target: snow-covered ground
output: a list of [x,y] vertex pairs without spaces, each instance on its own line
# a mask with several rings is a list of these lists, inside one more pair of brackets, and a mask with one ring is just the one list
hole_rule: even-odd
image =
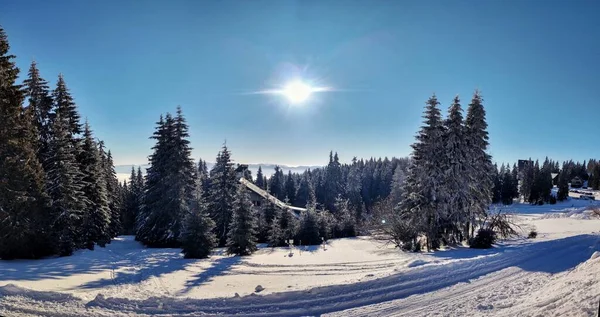
[[[368,237],[333,240],[325,247],[294,248],[292,257],[288,248],[262,248],[250,257],[231,257],[217,251],[209,260],[184,260],[177,249],[148,249],[142,247],[130,237],[120,237],[105,248],[99,248],[95,251],[78,251],[74,256],[33,261],[0,261],[0,316],[105,316],[186,315],[305,316],[321,315],[337,316],[595,316],[600,298],[600,252],[600,220],[591,214],[590,207],[600,203],[573,199],[556,205],[532,206],[519,204],[500,208],[514,212],[525,236],[532,227],[538,231],[538,238],[506,241],[489,250],[476,250],[461,248],[422,254],[404,253]],[[257,284],[265,288],[260,292],[254,292]]]

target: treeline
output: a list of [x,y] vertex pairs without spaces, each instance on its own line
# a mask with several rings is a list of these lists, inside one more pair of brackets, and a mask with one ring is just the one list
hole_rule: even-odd
[[47,81],[42,78],[35,62],[31,64],[27,77],[22,86],[16,83],[19,71],[14,62],[15,56],[9,54],[9,44],[4,30],[0,27],[0,259],[21,258],[37,258],[50,255],[71,255],[74,250],[82,248],[93,249],[95,245],[103,246],[120,232],[120,189],[113,166],[111,153],[105,149],[103,142],[95,139],[88,122],[82,123],[76,106],[63,77],[59,75],[55,89],[50,91]]
[[[186,257],[206,257],[215,246],[227,247],[230,253],[244,255],[252,253],[259,242],[266,242],[273,246],[287,245],[289,240],[301,245],[320,244],[324,239],[355,236],[365,218],[364,211],[379,200],[387,198],[394,190],[393,179],[399,180],[408,166],[407,159],[371,159],[366,161],[354,159],[351,164],[341,164],[337,155],[331,152],[329,165],[299,174],[289,173],[285,176],[278,166],[270,178],[265,177],[260,168],[254,179],[247,169],[237,172],[226,144],[218,154],[214,165],[209,172],[205,161],[201,160],[196,164],[192,161],[187,122],[179,107],[175,116],[168,113],[160,118],[152,138],[155,142],[146,176],[142,177],[141,170],[132,169],[130,179],[122,185],[123,201],[122,223],[124,233],[134,233],[137,240],[150,247],[182,247]],[[300,206],[306,209],[298,215],[286,208],[281,208],[269,201],[258,208],[251,203],[248,188],[239,181],[243,177],[291,206]]]

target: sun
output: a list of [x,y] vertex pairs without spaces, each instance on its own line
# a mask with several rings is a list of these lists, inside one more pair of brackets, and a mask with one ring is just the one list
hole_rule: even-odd
[[312,93],[316,90],[309,85],[301,81],[295,81],[288,84],[281,90],[281,94],[285,96],[289,101],[290,103],[295,104],[300,104],[308,100]]

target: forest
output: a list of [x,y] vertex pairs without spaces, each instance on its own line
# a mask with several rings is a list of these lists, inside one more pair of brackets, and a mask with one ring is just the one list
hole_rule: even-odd
[[[132,169],[130,180],[121,183],[117,180],[111,151],[94,136],[90,123],[82,119],[64,78],[60,74],[53,90],[42,76],[34,60],[22,84],[4,31],[0,28],[0,191],[0,259],[39,258],[54,255],[69,256],[76,250],[103,247],[118,235],[135,235],[136,239],[148,247],[181,248],[186,258],[205,258],[215,247],[225,247],[230,254],[247,255],[257,250],[257,243],[267,243],[271,246],[286,246],[290,240],[299,245],[320,244],[329,239],[379,233],[404,250],[417,251],[465,242],[475,245],[486,235],[504,234],[486,220],[493,216],[490,208],[492,204],[511,204],[518,201],[534,204],[554,203],[568,198],[570,180],[579,177],[595,189],[600,188],[600,162],[593,159],[583,163],[568,161],[561,164],[548,158],[541,163],[531,160],[520,171],[516,163],[493,164],[489,154],[486,115],[481,94],[475,90],[464,115],[459,96],[453,99],[444,118],[435,94],[426,101],[422,126],[419,130],[409,158],[354,158],[348,163],[342,163],[337,153],[331,151],[326,166],[299,173],[286,173],[277,167],[272,175],[246,173],[243,177],[291,206],[307,208],[297,216],[270,203],[257,208],[251,203],[246,187],[237,179],[232,151],[224,144],[216,156],[214,166],[208,171],[206,160],[193,158],[186,119],[180,107],[159,117],[152,138],[155,142],[147,171]],[[551,194],[554,186],[558,187],[557,195]]]

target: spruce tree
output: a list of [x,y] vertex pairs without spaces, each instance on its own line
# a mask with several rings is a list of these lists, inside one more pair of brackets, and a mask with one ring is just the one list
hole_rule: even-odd
[[292,171],[288,171],[288,174],[285,181],[285,194],[288,200],[288,204],[294,205],[296,198],[296,184],[293,176],[291,172]]
[[88,123],[86,122],[84,128],[82,149],[80,156],[79,161],[83,175],[82,190],[88,202],[86,208],[83,218],[83,225],[82,229],[84,246],[93,251],[95,243],[103,247],[110,241],[111,237],[109,229],[111,218],[107,193],[106,184],[103,176],[103,172],[102,160]]
[[35,130],[31,122],[24,117],[21,112],[24,97],[19,87],[15,82],[19,72],[13,60],[14,56],[9,54],[9,44],[4,30],[0,26],[0,181],[0,227],[0,259],[23,258],[36,258],[50,254],[53,250],[50,245],[49,228],[50,220],[46,211],[45,195],[43,189],[44,175],[43,170],[36,156],[36,149],[30,140],[34,139]]
[[233,204],[233,213],[230,225],[230,229],[227,235],[227,240],[226,244],[228,253],[242,256],[250,254],[257,250],[256,225],[256,219],[252,203],[250,199],[245,185],[239,183],[235,196],[235,200]]
[[264,176],[262,172],[262,168],[263,167],[259,166],[256,177],[255,184],[256,185],[260,188],[262,189],[266,189],[266,184],[264,181]]
[[181,234],[182,248],[182,252],[185,258],[205,258],[209,256],[212,249],[215,247],[217,240],[213,232],[215,224],[208,214],[208,207],[205,201],[205,197],[203,193],[202,183],[198,182],[195,188],[192,206],[189,212],[184,217],[183,229]]
[[[414,225],[414,231],[425,235],[427,239],[427,248],[431,250],[437,248],[439,244],[439,234],[443,218],[443,213],[446,209],[444,203],[447,198],[442,190],[444,180],[443,176],[444,156],[438,154],[442,146],[444,130],[437,99],[434,95],[427,101],[424,116],[424,124],[416,138],[416,142],[413,146],[412,162],[407,175],[403,192],[403,198],[399,206],[399,211],[406,221]],[[413,237],[407,237],[406,243],[412,242]]]
[[156,139],[157,143],[153,148],[154,152],[150,159],[151,167],[148,171],[143,207],[139,217],[137,235],[138,239],[149,246],[160,247],[174,247],[179,246],[183,219],[190,211],[194,198],[194,193],[196,185],[196,171],[191,157],[191,149],[189,145],[189,136],[187,124],[180,108],[178,106],[176,118],[167,113],[165,121],[160,120],[157,129],[152,138]]
[[216,225],[215,230],[216,235],[219,240],[219,246],[225,246],[229,230],[229,226],[232,220],[237,182],[234,169],[231,160],[231,155],[225,143],[217,156],[216,162],[210,172],[211,183],[209,193],[209,212]]
[[285,178],[282,170],[279,166],[275,166],[274,170],[274,174],[272,175],[268,185],[269,189],[269,193],[278,199],[282,201],[285,199]]
[[349,204],[349,200],[341,197],[341,195],[336,199],[337,221],[337,231],[335,235],[337,237],[356,237],[358,229],[357,231],[356,219],[350,210]]
[[558,185],[557,200],[562,201],[568,199],[569,195],[569,180],[568,176],[567,164],[563,163],[563,165],[562,169],[559,174],[558,179]]
[[50,152],[48,176],[48,192],[52,200],[53,231],[57,241],[56,248],[58,254],[62,256],[70,255],[85,242],[82,230],[82,225],[85,218],[85,213],[90,203],[83,191],[82,175],[76,158],[77,152],[70,130],[69,118],[57,112],[52,125],[53,136],[50,146]]
[[53,105],[53,101],[50,95],[48,83],[41,77],[35,61],[31,65],[29,71],[28,78],[24,80],[26,97],[28,97],[28,109],[31,115],[31,122],[35,132],[36,137],[34,142],[35,150],[39,161],[45,168],[49,153],[49,145],[51,136],[50,123],[51,112]]
[[308,203],[312,192],[314,195],[314,189],[310,177],[310,170],[308,170],[302,174],[298,187],[296,196],[296,200],[294,206],[299,207],[305,207]]
[[109,232],[111,238],[116,237],[122,230],[120,218],[121,218],[122,203],[120,199],[118,180],[115,169],[111,151],[109,150],[105,155],[101,153],[102,164],[104,172],[103,172],[109,206],[110,221]]
[[169,184],[164,176],[167,172],[168,157],[167,156],[170,129],[172,125],[172,119],[169,115],[167,122],[161,115],[151,139],[155,140],[156,144],[152,147],[153,153],[149,158],[150,166],[147,170],[144,188],[144,195],[140,210],[136,218],[136,240],[140,241],[145,244],[153,246],[162,244],[161,237],[157,232],[151,229],[164,226],[161,217],[161,212],[166,206],[164,194],[167,190]]
[[482,104],[483,100],[479,92],[480,91],[476,91],[467,110],[465,125],[466,138],[469,146],[468,160],[473,170],[470,186],[472,198],[471,202],[469,219],[471,231],[467,238],[471,236],[474,230],[476,220],[485,218],[492,199],[492,195],[491,191],[492,185],[492,168],[491,157],[487,152],[487,148],[489,144],[488,139],[489,139],[487,130],[486,113]]

